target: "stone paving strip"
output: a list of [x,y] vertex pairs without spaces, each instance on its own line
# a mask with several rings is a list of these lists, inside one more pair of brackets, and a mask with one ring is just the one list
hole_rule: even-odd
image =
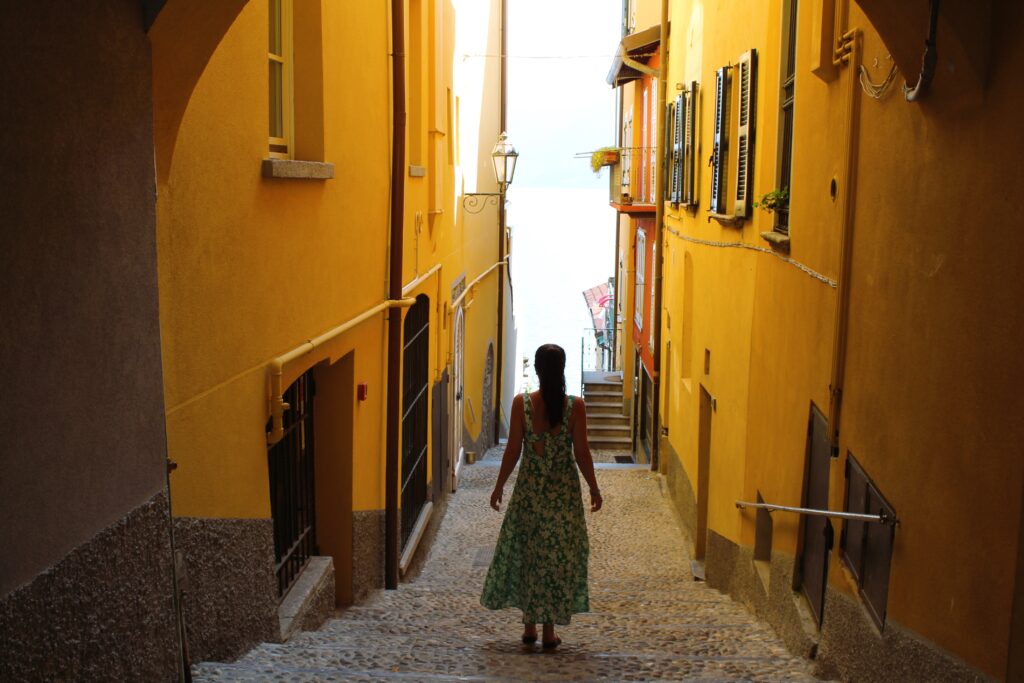
[[[479,605],[479,595],[503,515],[487,506],[501,454],[501,447],[491,449],[477,464],[464,468],[458,492],[450,498],[448,510],[421,574],[395,591],[376,591],[365,603],[348,608],[317,631],[298,634],[285,644],[262,644],[234,663],[203,663],[193,667],[194,680],[218,682],[301,681],[328,683],[374,681],[814,681],[808,662],[789,655],[781,641],[738,603],[692,579],[683,535],[662,494],[657,475],[644,469],[601,464],[597,472],[606,507],[596,514],[587,514],[591,545],[590,569],[591,613],[576,615],[571,625],[558,628],[564,644],[553,652],[520,643],[521,617],[517,610],[489,611]],[[595,461],[613,464],[615,453],[596,453]]]

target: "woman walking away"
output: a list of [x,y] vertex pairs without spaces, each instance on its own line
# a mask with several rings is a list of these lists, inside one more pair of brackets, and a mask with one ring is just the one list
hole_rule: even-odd
[[534,366],[540,380],[540,391],[517,395],[513,401],[509,436],[490,504],[499,511],[505,484],[521,455],[523,460],[501,529],[494,556],[484,583],[481,604],[489,609],[520,608],[525,627],[521,640],[528,645],[537,641],[537,623],[543,624],[543,648],[556,648],[562,641],[554,632],[554,624],[569,625],[572,614],[589,611],[587,572],[589,546],[577,467],[589,486],[592,512],[601,509],[602,503],[587,439],[585,404],[581,398],[566,395],[564,372],[566,357],[563,348],[550,343],[537,348]]

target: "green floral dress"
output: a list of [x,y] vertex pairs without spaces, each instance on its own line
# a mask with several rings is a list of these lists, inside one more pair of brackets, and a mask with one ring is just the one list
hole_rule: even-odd
[[[522,610],[524,624],[540,623],[569,624],[572,614],[589,611],[587,572],[589,546],[579,478],[573,452],[569,421],[574,397],[569,396],[560,430],[553,434],[533,433],[530,397],[524,393],[524,402],[526,429],[517,480],[502,524],[495,552],[484,583],[480,604],[490,609],[514,607]],[[539,455],[533,446],[539,441],[544,443]]]

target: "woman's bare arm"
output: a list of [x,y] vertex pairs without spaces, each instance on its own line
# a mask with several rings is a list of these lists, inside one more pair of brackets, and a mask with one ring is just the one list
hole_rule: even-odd
[[577,397],[573,402],[573,412],[572,416],[573,424],[572,434],[574,455],[579,469],[590,488],[591,504],[591,511],[595,512],[601,509],[603,502],[595,475],[593,461],[587,435],[587,424],[585,403],[582,397]]
[[520,393],[513,399],[509,430],[509,435],[494,490],[491,495],[490,504],[493,509],[499,510],[503,495],[503,488],[515,467],[520,456],[524,433],[524,412],[523,397]]

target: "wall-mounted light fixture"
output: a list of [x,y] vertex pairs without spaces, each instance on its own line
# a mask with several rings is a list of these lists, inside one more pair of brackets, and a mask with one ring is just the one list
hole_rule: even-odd
[[494,175],[499,188],[499,192],[485,193],[466,193],[463,197],[463,208],[470,213],[478,213],[488,204],[497,205],[500,198],[504,197],[508,187],[513,180],[518,154],[513,145],[508,140],[506,132],[502,132],[491,153]]

